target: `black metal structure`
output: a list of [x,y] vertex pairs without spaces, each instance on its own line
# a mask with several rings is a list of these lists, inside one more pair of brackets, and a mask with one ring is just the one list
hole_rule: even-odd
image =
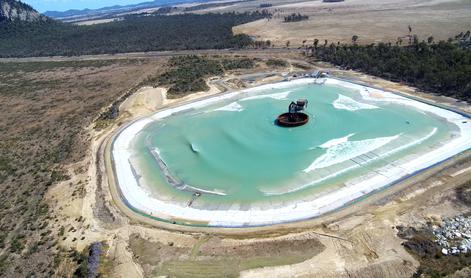
[[300,112],[307,108],[308,102],[306,99],[300,99],[295,102],[291,102],[288,108],[289,113],[284,113],[278,116],[276,123],[277,125],[285,127],[293,127],[300,126],[305,124],[309,121],[309,117],[307,114]]

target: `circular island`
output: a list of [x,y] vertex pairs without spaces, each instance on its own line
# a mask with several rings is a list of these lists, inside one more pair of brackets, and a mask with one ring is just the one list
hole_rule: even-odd
[[307,106],[308,102],[306,99],[300,99],[296,102],[292,102],[289,106],[289,112],[279,115],[276,120],[276,124],[283,127],[296,127],[301,126],[307,124],[309,120],[309,116],[306,114],[299,111],[303,111]]

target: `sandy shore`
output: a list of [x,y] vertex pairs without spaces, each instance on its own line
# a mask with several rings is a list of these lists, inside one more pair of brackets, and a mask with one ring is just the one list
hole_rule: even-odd
[[[328,83],[351,88],[359,91],[365,99],[376,101],[389,101],[412,106],[423,111],[429,112],[446,119],[460,128],[461,133],[459,137],[421,157],[408,161],[400,167],[389,167],[380,170],[381,174],[377,174],[348,185],[336,191],[329,193],[314,200],[274,209],[261,210],[257,209],[246,211],[230,210],[220,211],[196,209],[163,202],[154,198],[144,190],[138,186],[131,169],[129,162],[130,153],[127,149],[131,140],[135,134],[151,121],[165,118],[173,113],[192,108],[199,108],[221,100],[233,97],[240,93],[255,92],[272,87],[287,87],[297,84],[305,84],[313,81],[309,79],[299,79],[294,81],[265,85],[238,92],[233,92],[171,108],[158,112],[147,118],[140,119],[121,129],[114,140],[112,150],[115,173],[119,186],[117,192],[124,203],[134,211],[152,217],[163,218],[171,221],[175,219],[194,224],[205,223],[210,226],[223,227],[241,227],[267,225],[309,219],[337,209],[376,190],[392,185],[398,180],[409,178],[428,168],[470,148],[471,144],[471,131],[466,117],[444,109],[379,90],[335,79],[327,79]],[[374,97],[378,95],[382,98]]]

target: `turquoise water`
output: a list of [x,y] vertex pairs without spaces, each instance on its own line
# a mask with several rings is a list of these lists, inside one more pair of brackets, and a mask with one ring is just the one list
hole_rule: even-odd
[[[184,112],[150,123],[133,140],[133,165],[147,187],[160,199],[188,202],[193,192],[180,190],[171,185],[160,169],[156,157],[149,150],[158,150],[159,156],[166,165],[171,176],[184,183],[201,190],[226,195],[204,194],[194,202],[194,207],[217,208],[248,208],[251,204],[275,206],[301,199],[306,200],[324,192],[335,189],[352,179],[369,173],[391,163],[396,163],[403,157],[422,153],[448,139],[454,128],[448,122],[433,115],[421,112],[411,107],[392,103],[363,100],[359,93],[347,88],[331,85],[317,85],[311,84],[282,89],[268,89],[250,96],[244,95],[199,109]],[[274,118],[286,111],[290,102],[300,98],[308,99],[309,103],[306,113],[310,115],[310,122],[305,126],[294,128],[284,128],[274,125]]]

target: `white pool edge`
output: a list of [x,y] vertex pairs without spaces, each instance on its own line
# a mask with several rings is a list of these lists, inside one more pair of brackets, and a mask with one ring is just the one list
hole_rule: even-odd
[[[448,142],[443,146],[417,158],[404,163],[401,168],[391,167],[384,169],[381,175],[377,174],[356,183],[350,183],[346,186],[310,201],[302,201],[282,207],[262,210],[257,207],[247,211],[233,210],[208,210],[185,207],[156,199],[148,192],[139,186],[133,175],[129,162],[130,153],[128,149],[133,137],[150,122],[167,117],[175,113],[190,109],[200,108],[225,99],[229,99],[243,93],[261,91],[272,88],[284,88],[311,83],[315,81],[309,77],[292,81],[269,84],[213,97],[157,112],[151,116],[135,121],[120,131],[112,143],[112,156],[116,179],[116,184],[126,204],[136,211],[154,217],[164,219],[182,219],[192,222],[208,223],[208,226],[225,227],[245,227],[269,225],[302,220],[313,218],[343,206],[374,191],[385,187],[452,157],[471,148],[471,125],[468,118],[455,112],[381,90],[336,79],[327,78],[326,84],[338,85],[360,91],[363,98],[372,101],[389,101],[412,106],[418,109],[435,114],[458,126],[460,130],[460,136]],[[381,93],[383,100],[371,97],[371,94]]]

